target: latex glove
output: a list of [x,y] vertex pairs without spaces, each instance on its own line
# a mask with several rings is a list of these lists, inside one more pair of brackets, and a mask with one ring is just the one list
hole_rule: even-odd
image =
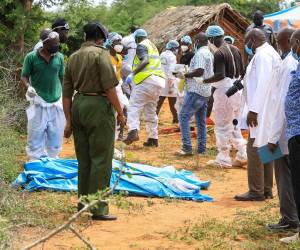
[[133,80],[133,75],[134,77],[133,73],[130,73],[127,77],[125,81],[125,84],[129,85],[130,84],[131,84]]
[[201,77],[194,77],[194,78],[198,84],[203,84],[203,78]]
[[185,79],[185,74],[182,72],[178,72],[177,77],[180,79]]
[[38,95],[37,94],[37,93],[35,89],[31,86],[29,86],[27,90],[26,95],[28,95],[28,97],[33,98]]
[[168,86],[173,86],[174,84],[174,80],[172,79],[168,79],[167,82]]

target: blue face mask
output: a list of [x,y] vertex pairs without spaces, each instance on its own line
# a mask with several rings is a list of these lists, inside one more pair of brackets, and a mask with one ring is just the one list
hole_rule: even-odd
[[248,55],[253,56],[254,56],[253,49],[248,47],[247,43],[245,46],[245,50]]

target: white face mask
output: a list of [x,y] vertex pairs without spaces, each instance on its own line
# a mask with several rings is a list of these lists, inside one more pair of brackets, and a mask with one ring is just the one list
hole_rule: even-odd
[[182,52],[184,52],[188,51],[189,48],[187,47],[189,46],[183,45],[181,47]]
[[123,48],[123,45],[119,44],[118,44],[113,47],[116,52],[118,53],[122,52]]

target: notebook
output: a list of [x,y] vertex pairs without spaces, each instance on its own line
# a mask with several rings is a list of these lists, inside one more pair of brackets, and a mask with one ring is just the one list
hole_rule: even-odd
[[274,152],[271,152],[266,144],[265,146],[259,147],[257,150],[262,163],[265,164],[278,159],[284,156],[279,146],[278,146]]

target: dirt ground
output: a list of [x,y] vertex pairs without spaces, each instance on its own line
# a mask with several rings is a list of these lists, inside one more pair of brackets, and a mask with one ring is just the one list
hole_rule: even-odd
[[[205,180],[211,180],[211,185],[209,190],[201,192],[208,194],[214,198],[214,202],[206,202],[200,203],[189,201],[181,201],[165,199],[157,199],[130,197],[125,199],[134,205],[129,209],[124,209],[118,208],[114,205],[111,205],[111,213],[118,216],[118,220],[111,222],[89,222],[87,226],[82,227],[80,222],[76,225],[82,229],[82,233],[99,249],[197,249],[197,245],[193,243],[187,243],[183,241],[174,241],[167,235],[189,224],[200,220],[204,218],[215,218],[223,220],[232,220],[239,210],[257,210],[265,205],[265,202],[235,202],[232,196],[247,191],[247,175],[245,169],[231,169],[227,170],[219,169],[214,169],[205,166],[205,162],[214,157],[215,153],[214,137],[210,127],[208,142],[208,153],[204,156],[195,156],[187,158],[179,158],[173,154],[180,148],[180,134],[160,135],[160,147],[153,149],[146,149],[141,146],[145,138],[145,130],[143,127],[141,141],[133,145],[126,148],[127,161],[151,164],[155,166],[172,165],[179,169],[186,169],[193,170],[200,179]],[[43,245],[43,249],[85,249],[84,244],[69,232],[63,232],[52,239]],[[16,249],[33,241],[43,235],[44,233],[35,228],[26,228],[20,232],[19,241],[16,245]],[[170,113],[166,102],[160,115],[160,128],[172,127]],[[67,157],[72,157],[75,155],[72,141],[67,141],[64,145],[62,156]],[[71,198],[70,202],[76,204],[76,196]],[[34,249],[42,249],[40,246]]]

